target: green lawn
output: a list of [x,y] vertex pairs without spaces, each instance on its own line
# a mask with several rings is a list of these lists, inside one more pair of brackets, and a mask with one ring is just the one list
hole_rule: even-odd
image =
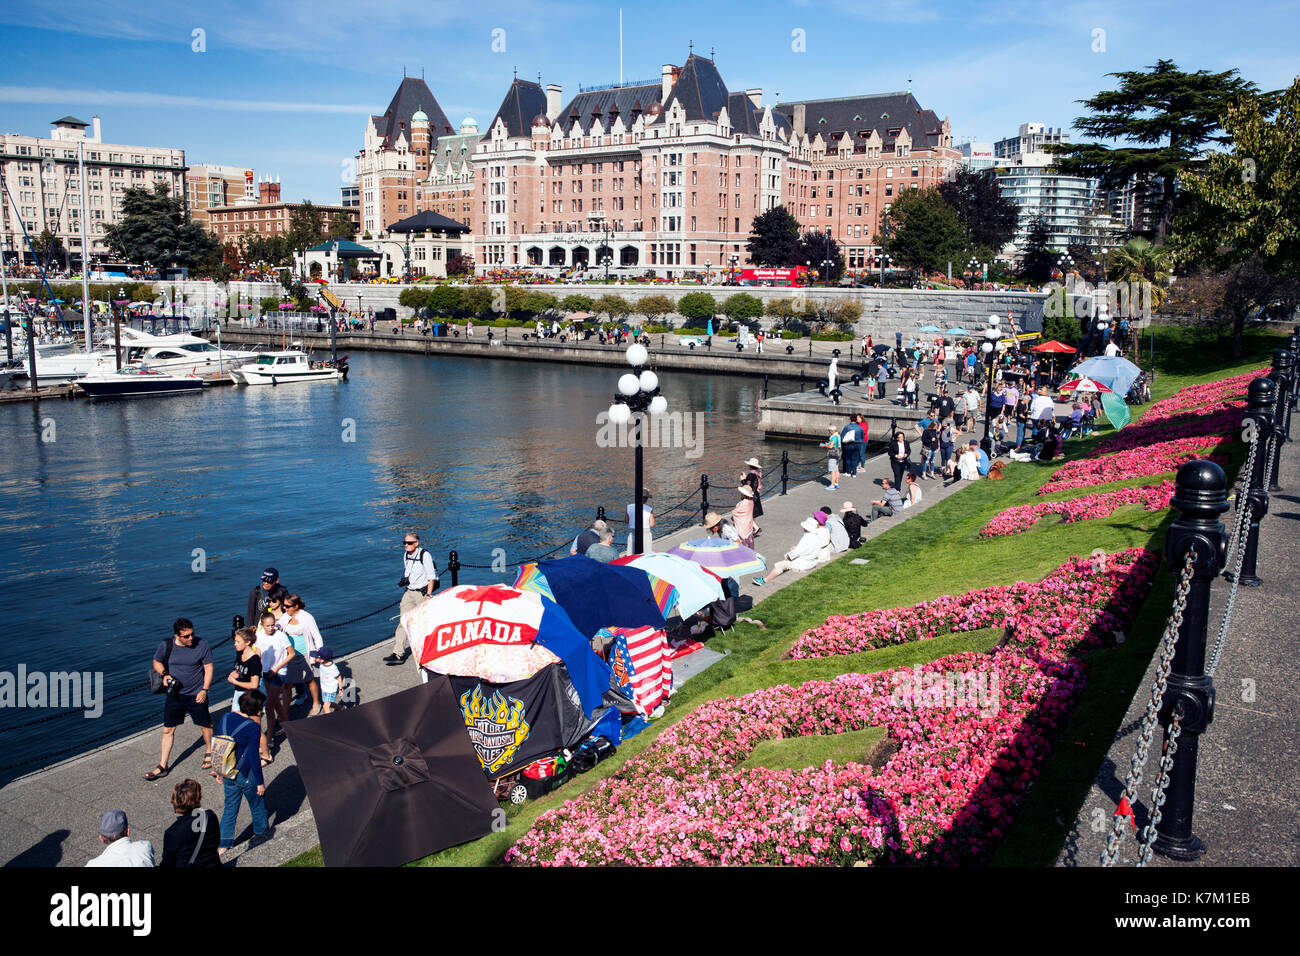
[[789,738],[762,741],[739,767],[744,768],[788,769],[797,770],[822,766],[828,759],[840,763],[853,762],[869,764],[878,759],[886,729],[879,727],[871,728],[839,734]]
[[[518,807],[507,806],[508,827],[471,844],[443,851],[415,865],[493,866],[539,814],[581,794],[654,742],[660,732],[704,701],[770,686],[920,664],[954,652],[991,649],[1002,635],[986,629],[846,656],[799,661],[784,658],[796,638],[831,615],[899,606],[997,584],[1039,579],[1072,556],[1144,546],[1159,550],[1171,515],[1128,505],[1105,518],[1066,524],[1050,518],[1017,535],[981,540],[977,534],[988,520],[1006,508],[1031,501],[1073,497],[1087,491],[1065,492],[1038,499],[1033,493],[1060,464],[1013,463],[1002,482],[977,482],[869,542],[859,554],[872,560],[864,567],[839,559],[774,594],[750,613],[766,623],[766,630],[746,623],[708,643],[728,656],[682,686],[657,724],[620,747],[616,756],[551,794]],[[1168,572],[1162,572],[1129,640],[1118,648],[1094,652],[1088,659],[1089,687],[994,862],[1011,865],[1050,865],[1097,771],[1149,661],[1168,612],[1172,592]],[[1284,339],[1257,331],[1245,337],[1246,358],[1226,365],[1225,352],[1179,330],[1156,329],[1157,367],[1169,369],[1153,384],[1153,400],[1165,398],[1187,385],[1216,380],[1257,368]],[[1108,431],[1067,445],[1068,458],[1088,457]],[[836,740],[795,744],[795,751],[835,753]],[[290,865],[321,865],[318,848],[295,859]],[[1151,477],[1087,490],[1153,482]],[[849,751],[861,751],[858,742],[839,741]],[[1133,409],[1135,422],[1144,409]]]

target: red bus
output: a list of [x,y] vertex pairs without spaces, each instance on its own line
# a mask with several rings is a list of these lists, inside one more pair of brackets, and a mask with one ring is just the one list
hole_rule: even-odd
[[787,268],[745,268],[741,270],[740,279],[742,283],[759,286],[780,286],[785,287],[807,285],[810,280],[810,270],[803,266]]

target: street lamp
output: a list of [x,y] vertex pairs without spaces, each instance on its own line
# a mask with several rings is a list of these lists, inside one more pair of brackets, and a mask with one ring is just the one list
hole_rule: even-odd
[[609,421],[620,426],[625,425],[635,413],[638,417],[635,427],[635,465],[634,480],[635,484],[633,553],[641,554],[644,548],[643,480],[643,453],[645,412],[658,416],[667,410],[667,399],[660,393],[658,376],[652,370],[642,368],[648,359],[648,350],[640,344],[632,344],[626,351],[626,359],[633,370],[619,377],[615,401],[608,410]]
[[1001,319],[995,314],[991,314],[988,318],[988,326],[982,333],[985,340],[981,345],[981,350],[984,354],[988,370],[988,381],[986,397],[986,408],[984,428],[984,433],[981,446],[991,461],[993,457],[990,433],[991,400],[994,378],[995,354],[998,342],[1001,336],[998,326]]
[[1058,260],[1057,265],[1058,269],[1061,273],[1063,283],[1064,283],[1068,269],[1073,267],[1074,261],[1068,254],[1063,254]]
[[821,266],[825,274],[825,281],[829,284],[831,271],[835,263],[834,260],[826,259],[822,260]]
[[736,280],[736,275],[738,267],[739,256],[734,254],[729,257],[731,277],[732,284],[735,284]]
[[116,370],[120,371],[122,366],[121,355],[120,336],[121,314],[128,301],[123,287],[119,287],[118,299],[117,303],[118,307],[116,314],[114,326],[115,352],[115,364]]
[[711,284],[711,260],[706,259],[706,284]]

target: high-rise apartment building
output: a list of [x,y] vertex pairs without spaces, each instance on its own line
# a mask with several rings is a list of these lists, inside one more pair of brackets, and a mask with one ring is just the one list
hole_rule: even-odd
[[209,209],[229,205],[254,205],[257,201],[254,169],[235,166],[207,164],[194,164],[189,167],[186,178],[186,196],[189,210],[193,220],[211,231]]

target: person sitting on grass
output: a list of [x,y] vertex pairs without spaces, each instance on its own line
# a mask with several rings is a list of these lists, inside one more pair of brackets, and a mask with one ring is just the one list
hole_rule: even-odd
[[[817,521],[810,517],[803,520],[800,526],[804,532],[796,546],[785,554],[784,558],[775,564],[769,576],[774,578],[788,571],[807,571],[813,569],[822,560],[821,556],[824,550],[822,536],[818,533],[821,529]],[[767,582],[761,576],[753,579],[755,585],[762,586]]]

